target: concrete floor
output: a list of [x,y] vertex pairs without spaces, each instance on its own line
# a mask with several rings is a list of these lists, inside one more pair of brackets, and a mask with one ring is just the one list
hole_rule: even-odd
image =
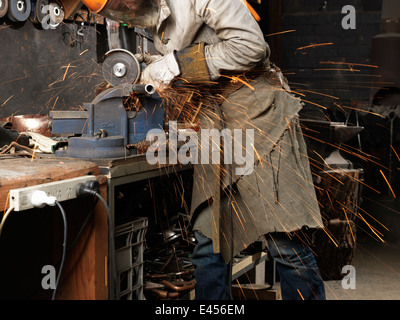
[[327,300],[400,300],[400,243],[379,243],[374,240],[365,240],[358,243],[353,263],[356,271],[356,289],[350,289],[346,290],[342,288],[341,281],[329,281],[325,282],[326,286],[326,290]]
[[[356,249],[353,265],[356,271],[356,290],[345,290],[342,288],[341,281],[330,281],[326,282],[326,289],[327,299],[332,300],[400,300],[400,200],[399,198],[395,199],[387,196],[379,196],[381,197],[365,198],[363,202],[363,206],[366,211],[373,214],[374,218],[388,229],[388,232],[377,223],[375,223],[375,227],[381,232],[386,243],[379,242],[375,236],[364,233],[358,234]],[[368,230],[364,223],[358,222],[359,226]],[[372,218],[369,223],[373,223]]]
[[[359,241],[352,265],[355,267],[356,275],[356,289],[351,289],[345,290],[342,286],[342,281],[325,281],[326,295],[327,300],[345,301],[346,300],[360,301],[364,300],[400,300],[400,243],[379,243],[374,240],[368,240],[366,241]],[[281,283],[277,282],[274,287],[279,291]]]

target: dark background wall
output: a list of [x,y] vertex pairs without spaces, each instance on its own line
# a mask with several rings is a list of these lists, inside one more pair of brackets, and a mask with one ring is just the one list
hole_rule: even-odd
[[93,97],[96,86],[102,81],[101,70],[98,63],[97,39],[105,34],[100,26],[89,25],[83,26],[76,23],[65,23],[52,30],[44,30],[34,26],[29,20],[21,25],[12,24],[6,21],[0,21],[0,41],[1,45],[0,54],[0,117],[22,114],[48,114],[49,110],[78,109],[85,102],[89,102]]
[[[310,0],[285,0],[283,7],[282,31],[296,30],[282,35],[282,67],[291,83],[294,90],[298,90],[306,95],[305,99],[335,110],[337,104],[362,108],[368,107],[370,103],[370,89],[373,78],[371,74],[372,67],[356,65],[360,64],[371,65],[371,52],[372,38],[380,32],[382,0],[340,0],[332,1]],[[341,12],[344,5],[353,5],[356,9],[356,30],[343,30],[342,25],[342,19],[346,16]],[[307,104],[304,111],[316,117],[323,110],[314,105]],[[315,91],[320,94],[314,94],[303,90]],[[340,99],[333,99],[322,94],[333,96]]]
[[[400,154],[400,122],[398,117],[391,128],[391,121],[388,117],[384,118],[368,113],[372,104],[372,97],[376,90],[374,80],[380,69],[372,68],[372,38],[381,33],[382,0],[284,0],[282,6],[281,31],[296,30],[281,35],[279,41],[275,38],[273,43],[281,43],[274,49],[279,50],[280,64],[294,91],[304,95],[303,100],[305,104],[302,114],[302,118],[340,122],[348,121],[350,125],[358,124],[365,127],[358,141],[358,137],[348,142],[344,148],[360,149],[366,157],[352,156],[348,153],[341,152],[342,156],[352,161],[355,167],[364,169],[364,183],[362,197],[362,209],[374,218],[368,217],[368,221],[383,234],[387,241],[400,242],[399,194],[400,190],[400,162],[392,150]],[[342,19],[346,16],[341,12],[344,5],[353,5],[356,9],[356,30],[343,30]],[[387,177],[391,176],[391,186],[398,198],[394,198],[380,171]],[[358,225],[368,232],[369,228],[361,221]],[[383,55],[389,48],[381,47]],[[380,223],[388,227],[389,231],[385,230]],[[370,237],[374,237],[371,232]]]

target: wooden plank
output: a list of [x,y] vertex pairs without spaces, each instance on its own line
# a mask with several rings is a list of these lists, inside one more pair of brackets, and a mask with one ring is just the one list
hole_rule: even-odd
[[41,159],[19,158],[12,159],[6,159],[0,160],[0,211],[6,210],[7,201],[9,190],[42,184],[57,181],[73,178],[86,175],[99,175],[100,173],[98,166],[94,162],[76,160],[71,161],[56,159]]
[[235,257],[234,263],[232,268],[232,272],[233,278],[237,278],[236,274],[242,274],[246,272],[256,265],[259,262],[265,261],[267,258],[267,253],[263,252],[258,252],[254,254],[247,256],[241,259],[236,259]]

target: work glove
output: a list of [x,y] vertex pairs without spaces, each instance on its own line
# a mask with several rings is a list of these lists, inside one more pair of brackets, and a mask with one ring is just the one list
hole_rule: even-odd
[[172,81],[175,77],[179,76],[181,72],[174,52],[171,52],[149,64],[143,71],[140,78],[140,82],[143,84],[150,84],[154,86],[158,91],[164,90]]
[[139,63],[144,63],[147,65],[148,65],[163,57],[160,55],[151,55],[147,53],[146,54],[140,53],[136,54],[135,55],[135,56]]

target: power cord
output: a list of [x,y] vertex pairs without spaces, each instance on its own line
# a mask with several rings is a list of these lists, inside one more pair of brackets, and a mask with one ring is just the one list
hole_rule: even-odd
[[0,237],[2,232],[2,231],[4,227],[5,222],[10,213],[15,209],[12,207],[10,207],[6,212],[3,217],[0,224]]
[[[107,212],[109,228],[108,227],[110,250],[110,266],[111,274],[113,278],[113,282],[115,285],[117,278],[117,273],[115,253],[114,228],[109,207],[107,203],[104,199],[100,194],[100,188],[99,184],[97,180],[92,180],[85,183],[80,183],[76,189],[76,193],[77,197],[82,197],[92,195],[97,197],[102,203]],[[112,298],[113,300],[115,297],[115,286],[113,286],[114,290]]]
[[58,202],[56,197],[47,195],[46,192],[37,190],[32,195],[31,202],[34,207],[38,208],[42,208],[46,206],[46,205],[51,206],[57,206],[60,210],[63,220],[64,231],[63,242],[63,250],[61,262],[57,277],[56,282],[55,288],[52,295],[52,300],[55,300],[56,295],[60,280],[66,256],[67,238],[67,219],[65,211],[59,202]]
[[67,237],[67,221],[66,214],[63,208],[59,202],[57,201],[55,201],[55,205],[57,205],[61,212],[63,218],[64,228],[64,229],[63,250],[61,263],[56,282],[56,285],[54,291],[53,290],[52,300],[55,300],[55,298],[60,279],[65,260],[66,255]]
[[[96,198],[96,200],[94,204],[90,210],[89,209],[89,213],[85,219],[79,231],[71,243],[66,249],[66,253],[65,258],[66,259],[71,251],[78,241],[86,228],[90,220],[93,216],[94,212],[94,208],[96,207],[98,202],[98,198]],[[25,299],[30,299],[35,296],[35,295],[38,291],[38,289],[35,289],[33,294],[27,295],[29,296]],[[62,259],[61,259],[53,266],[58,267],[61,265]],[[41,288],[40,284],[39,287]]]
[[[57,278],[55,288],[52,295],[52,300],[55,300],[56,295],[60,280],[66,257],[67,253],[67,231],[68,227],[66,214],[64,209],[58,201],[56,197],[49,196],[43,191],[35,191],[32,195],[31,201],[33,206],[37,208],[42,208],[47,205],[52,206],[57,206],[60,210],[62,215],[64,227],[63,247],[63,251]],[[79,191],[77,189],[77,196],[81,196],[88,193],[95,195],[102,201],[107,210],[110,224],[110,216],[108,207],[106,203],[102,197],[95,191],[90,188],[95,188],[95,184],[91,181],[88,185],[86,190],[86,186],[82,184],[83,189]],[[7,218],[14,209],[12,206],[6,212],[3,217],[0,224],[0,237],[1,235]],[[69,249],[73,247],[85,228],[89,220],[90,215],[86,219],[82,227],[79,232]]]

